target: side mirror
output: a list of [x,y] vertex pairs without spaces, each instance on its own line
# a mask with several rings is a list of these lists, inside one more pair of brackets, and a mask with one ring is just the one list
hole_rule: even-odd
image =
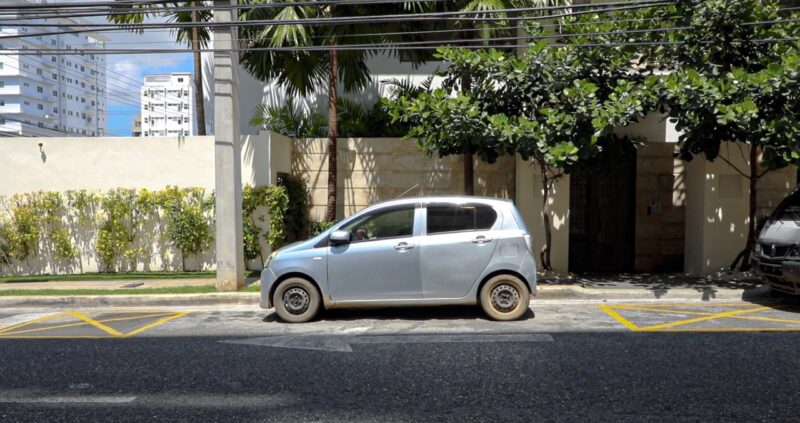
[[351,232],[342,230],[332,231],[329,237],[329,241],[331,245],[336,245],[349,244],[351,241]]

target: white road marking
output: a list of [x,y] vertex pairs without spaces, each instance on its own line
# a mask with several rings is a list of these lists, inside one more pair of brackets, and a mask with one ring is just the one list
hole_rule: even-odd
[[78,403],[83,404],[88,403],[119,404],[130,403],[136,400],[136,396],[41,396],[39,397],[0,397],[0,404],[61,404]]

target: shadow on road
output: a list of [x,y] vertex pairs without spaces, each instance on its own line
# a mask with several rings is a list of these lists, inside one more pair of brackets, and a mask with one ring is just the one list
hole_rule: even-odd
[[[441,306],[439,307],[406,307],[371,309],[345,309],[323,310],[315,321],[346,321],[366,319],[379,320],[453,320],[470,319],[489,320],[479,306]],[[281,322],[275,313],[271,312],[262,320],[266,322]],[[535,313],[530,307],[520,320],[526,320],[535,318]]]

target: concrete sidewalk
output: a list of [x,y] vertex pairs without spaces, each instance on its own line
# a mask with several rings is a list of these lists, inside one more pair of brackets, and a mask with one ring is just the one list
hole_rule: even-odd
[[80,289],[101,290],[127,290],[177,287],[214,285],[216,279],[210,278],[198,278],[196,279],[140,279],[118,280],[78,281],[25,282],[12,282],[0,283],[0,291],[19,290],[76,290]]
[[[628,301],[667,302],[710,302],[743,301],[767,302],[776,300],[767,287],[760,287],[748,289],[703,287],[693,288],[652,289],[634,288],[591,288],[569,285],[545,285],[539,287],[537,294],[532,300],[532,304],[544,302],[623,302]],[[166,306],[183,307],[221,305],[248,305],[257,306],[260,298],[260,292],[248,292],[187,294],[150,294],[126,295],[117,293],[113,295],[69,296],[49,296],[45,295],[17,296],[0,296],[0,308],[7,307],[29,308],[42,307],[84,308],[103,307],[162,307]]]

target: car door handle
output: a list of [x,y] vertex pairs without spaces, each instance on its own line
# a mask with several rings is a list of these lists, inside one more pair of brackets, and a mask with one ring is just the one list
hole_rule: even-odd
[[472,240],[472,243],[480,245],[482,245],[484,244],[492,241],[492,239],[484,236],[477,236],[476,238]]
[[414,248],[415,245],[404,242],[402,242],[393,247],[395,248],[394,249],[399,251],[401,252],[405,252],[409,250]]

